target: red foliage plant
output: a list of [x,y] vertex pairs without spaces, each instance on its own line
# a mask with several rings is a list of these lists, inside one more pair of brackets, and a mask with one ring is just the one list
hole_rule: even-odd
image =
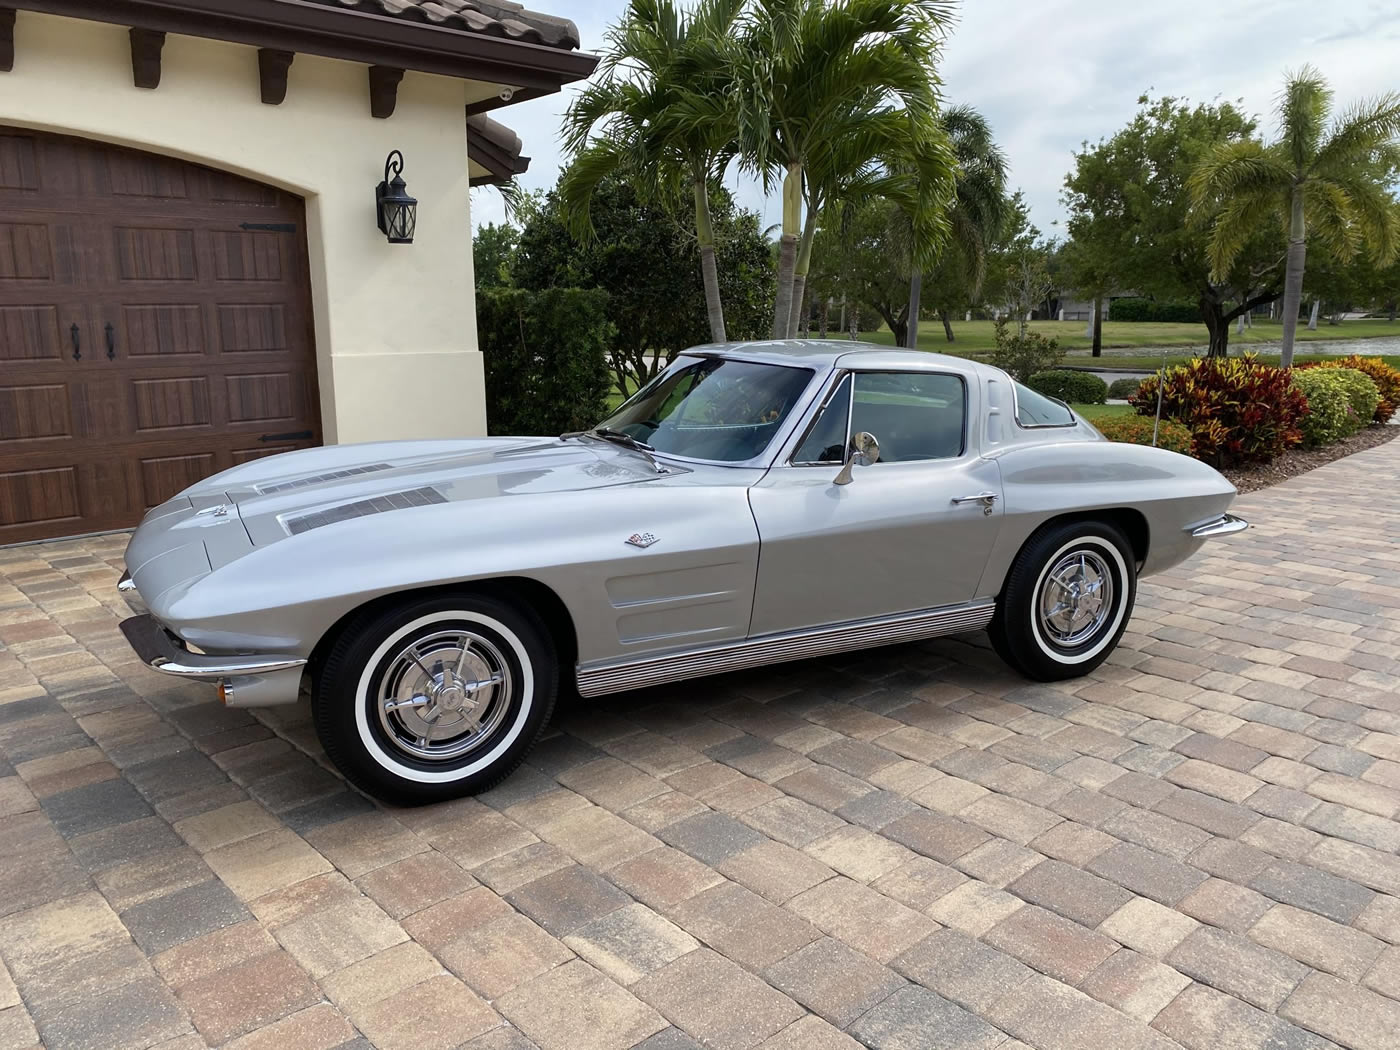
[[[1292,385],[1289,370],[1262,363],[1254,354],[1235,358],[1202,358],[1165,370],[1162,381],[1162,417],[1183,423],[1192,433],[1192,456],[1216,466],[1232,466],[1247,462],[1267,462],[1303,441],[1299,421],[1308,409],[1306,397]],[[1149,416],[1156,412],[1159,381],[1157,375],[1146,378],[1130,401],[1140,415]]]

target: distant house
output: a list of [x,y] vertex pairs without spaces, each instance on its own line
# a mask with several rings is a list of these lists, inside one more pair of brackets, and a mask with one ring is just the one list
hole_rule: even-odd
[[[124,527],[198,478],[254,457],[319,443],[485,434],[483,372],[475,325],[468,187],[509,178],[527,166],[520,139],[486,114],[589,76],[598,59],[582,52],[574,23],[503,0],[16,0],[0,5],[0,543]],[[377,225],[377,191],[392,151],[401,151],[405,194],[417,199],[413,243],[392,243]]]

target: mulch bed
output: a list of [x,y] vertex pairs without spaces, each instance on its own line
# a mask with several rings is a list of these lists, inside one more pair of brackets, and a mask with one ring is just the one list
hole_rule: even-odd
[[1220,471],[1243,493],[1255,491],[1307,472],[1315,468],[1355,453],[1376,447],[1400,436],[1400,426],[1372,425],[1365,430],[1333,445],[1311,450],[1294,449],[1266,464],[1253,464],[1237,468],[1227,468]]

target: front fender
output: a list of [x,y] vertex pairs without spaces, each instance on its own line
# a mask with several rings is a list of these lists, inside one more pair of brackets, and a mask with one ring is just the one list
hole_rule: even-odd
[[[658,479],[656,483],[415,507],[320,527],[255,549],[200,578],[164,594],[151,611],[187,642],[212,651],[267,648],[307,656],[332,624],[368,601],[404,591],[506,576],[524,576],[548,586],[562,599],[576,627],[580,661],[701,642],[742,639],[748,632],[758,554],[758,537],[743,484],[707,486]],[[656,540],[648,546],[630,544],[629,536],[650,533]]]

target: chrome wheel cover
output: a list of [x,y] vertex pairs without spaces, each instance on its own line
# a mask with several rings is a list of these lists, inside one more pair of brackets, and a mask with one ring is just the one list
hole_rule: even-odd
[[428,634],[401,648],[387,663],[375,702],[379,724],[388,742],[405,755],[420,761],[452,762],[479,749],[503,723],[510,705],[513,684],[510,666],[495,643],[473,630],[453,629]]
[[1036,603],[1041,631],[1045,639],[1058,648],[1073,649],[1091,639],[1112,615],[1115,597],[1113,575],[1106,560],[1093,550],[1079,550],[1059,558],[1044,576]]

